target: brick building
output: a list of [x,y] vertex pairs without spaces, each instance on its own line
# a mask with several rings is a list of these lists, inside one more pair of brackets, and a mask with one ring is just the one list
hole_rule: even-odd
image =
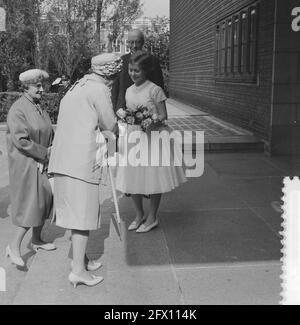
[[251,131],[265,143],[265,151],[271,154],[288,155],[300,154],[300,34],[297,15],[300,10],[295,9],[300,1],[292,0],[170,0],[171,38],[170,61],[170,96],[180,101],[190,104],[227,121]]

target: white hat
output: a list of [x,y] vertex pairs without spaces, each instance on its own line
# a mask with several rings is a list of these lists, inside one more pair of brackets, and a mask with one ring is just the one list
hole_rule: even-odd
[[45,71],[38,69],[30,69],[32,70],[28,70],[20,74],[19,79],[21,83],[36,83],[41,81],[44,79],[48,79],[49,77],[48,73]]
[[120,72],[122,68],[122,59],[117,55],[113,53],[103,53],[92,58],[91,63],[91,67],[93,72],[103,76],[111,76],[116,74]]

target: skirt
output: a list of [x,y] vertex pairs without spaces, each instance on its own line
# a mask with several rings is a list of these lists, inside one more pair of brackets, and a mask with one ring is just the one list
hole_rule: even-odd
[[96,230],[100,228],[101,218],[99,196],[99,185],[90,183],[67,176],[54,174],[54,198],[55,220],[57,226],[68,229],[87,231]]
[[[170,145],[170,139],[168,135],[170,131],[168,128],[163,128],[155,133],[147,133],[140,131],[139,126],[127,126],[122,128],[121,124],[120,131],[120,139],[119,148],[120,162],[117,170],[116,187],[120,192],[131,194],[142,194],[146,195],[167,193],[173,190],[186,180],[184,169],[182,165],[174,162],[181,161],[180,157],[182,152],[182,148],[176,144]],[[133,143],[129,139],[133,131],[139,140],[135,143]],[[151,145],[155,140],[158,145]],[[159,136],[161,141],[157,140]]]

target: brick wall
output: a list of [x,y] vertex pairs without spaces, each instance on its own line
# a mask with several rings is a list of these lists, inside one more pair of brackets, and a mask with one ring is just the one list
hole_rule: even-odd
[[214,75],[215,61],[215,30],[216,22],[254,2],[247,0],[170,0],[171,18],[170,82],[170,93],[171,97],[190,104],[225,120],[250,130],[263,139],[269,141],[271,130],[270,126],[271,112],[272,82],[274,23],[275,0],[261,0],[259,14],[258,53],[259,84],[242,84],[216,83]]

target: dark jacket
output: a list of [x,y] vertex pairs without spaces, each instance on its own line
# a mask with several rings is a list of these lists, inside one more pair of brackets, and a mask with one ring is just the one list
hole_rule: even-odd
[[[129,75],[128,71],[129,61],[132,54],[127,54],[122,56],[123,64],[123,68],[119,75],[116,79],[112,87],[112,101],[115,112],[120,108],[124,108],[126,104],[125,97],[126,91],[133,83]],[[159,61],[157,58],[151,55],[153,62],[153,70],[150,76],[149,80],[161,87],[164,91],[164,85],[163,76]]]

